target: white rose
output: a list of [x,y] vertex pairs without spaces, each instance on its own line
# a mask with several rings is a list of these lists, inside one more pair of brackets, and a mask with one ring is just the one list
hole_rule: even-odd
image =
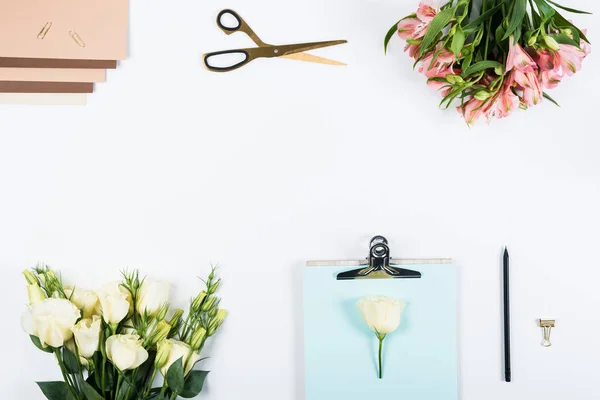
[[108,359],[121,371],[131,370],[137,368],[147,360],[149,356],[147,350],[143,348],[142,341],[138,335],[115,335],[109,337],[106,342],[106,351]]
[[37,336],[43,346],[48,345],[57,348],[63,346],[66,341],[70,340],[73,336],[72,329],[81,314],[75,305],[66,299],[48,298],[34,304],[23,314],[22,321],[22,325],[24,330],[31,335]]
[[171,346],[164,346],[166,348],[170,347],[170,352],[167,360],[160,370],[162,375],[166,377],[169,367],[179,359],[183,357],[184,372],[186,376],[200,358],[200,355],[196,352],[193,351],[189,345],[183,342],[171,339],[165,340]]
[[72,329],[80,356],[88,359],[92,358],[94,354],[99,348],[100,334],[102,327],[102,319],[98,316],[94,315],[92,319],[86,318],[79,321]]
[[96,292],[101,306],[103,319],[110,324],[117,324],[123,320],[128,315],[130,308],[130,295],[128,291],[121,286],[119,282],[115,282],[106,285],[100,290]]
[[78,308],[82,310],[83,318],[91,318],[94,314],[99,302],[98,297],[95,292],[83,290],[76,287],[74,288],[67,286],[65,289],[65,293],[68,299],[75,304]]
[[159,308],[169,301],[170,283],[163,281],[155,281],[145,278],[137,294],[137,310],[142,316],[145,310],[149,315],[152,316],[159,310]]
[[400,324],[401,314],[405,307],[405,303],[401,300],[382,296],[368,296],[358,301],[357,307],[362,317],[370,329],[377,333],[380,336],[384,336],[396,330]]

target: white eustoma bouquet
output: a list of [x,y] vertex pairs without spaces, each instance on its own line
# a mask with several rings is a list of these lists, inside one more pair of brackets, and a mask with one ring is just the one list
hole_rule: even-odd
[[[64,286],[61,277],[48,267],[38,267],[24,271],[30,303],[22,318],[22,325],[34,344],[42,351],[54,354],[60,367],[64,381],[37,383],[48,400],[172,400],[178,397],[193,398],[201,392],[208,371],[193,370],[207,339],[215,334],[228,314],[219,307],[221,299],[214,295],[221,282],[212,270],[206,282],[206,288],[191,300],[190,308],[184,319],[184,310],[169,311],[169,283],[152,281],[146,278],[140,279],[138,272],[124,272],[122,281],[108,284],[96,291],[86,291],[76,287]],[[158,372],[165,378],[162,386],[152,387]]]

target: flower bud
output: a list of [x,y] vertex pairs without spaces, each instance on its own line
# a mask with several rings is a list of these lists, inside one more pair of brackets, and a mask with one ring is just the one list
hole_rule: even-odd
[[568,36],[568,37],[572,38],[572,30],[569,28],[563,28],[565,29],[561,29],[561,32]]
[[554,50],[558,50],[560,49],[560,45],[558,43],[555,39],[551,37],[546,35],[545,37],[544,35],[544,40],[546,44],[550,49]]
[[201,349],[202,346],[207,333],[205,329],[201,327],[199,327],[194,333],[191,338],[191,340],[190,345],[193,350],[197,350]]
[[213,284],[211,286],[209,289],[208,294],[210,295],[214,294],[217,290],[221,283],[221,279],[220,279]]
[[201,291],[195,299],[193,300],[191,308],[195,310],[200,310],[203,304],[203,302],[207,295],[206,291]]
[[217,298],[213,296],[206,299],[202,305],[201,311],[206,312],[210,311],[215,303],[217,299]]
[[182,309],[177,309],[175,313],[169,322],[169,326],[170,325],[173,327],[175,327],[179,325],[181,318],[184,312]]
[[209,325],[207,334],[209,335],[207,336],[212,336],[219,328],[222,324],[228,313],[227,311],[223,309],[219,309],[215,317],[211,322]]
[[35,274],[34,274],[29,270],[25,270],[22,272],[26,279],[28,284],[31,285],[35,284],[39,286],[39,282]]
[[167,303],[166,303],[162,305],[158,310],[155,317],[157,321],[161,321],[165,319],[167,313],[169,308],[169,304]]
[[478,100],[482,100],[481,101],[488,99],[492,95],[491,93],[484,90],[481,90],[476,93],[474,97]]
[[528,41],[528,46],[534,46],[537,42],[537,35],[530,37]]
[[451,84],[454,84],[456,81],[456,75],[452,74],[449,74],[445,76],[446,81]]
[[171,325],[164,321],[160,321],[157,325],[155,329],[150,338],[150,345],[153,345],[163,340],[167,339],[171,330]]
[[157,345],[157,352],[155,360],[155,367],[159,369],[163,367],[166,363],[168,359],[171,352],[172,344],[169,340],[161,340]]
[[37,283],[33,284],[27,285],[28,297],[31,305],[35,304],[47,298],[46,293],[39,287]]
[[214,307],[209,311],[209,313],[208,314],[211,319],[215,318],[218,312],[218,308]]

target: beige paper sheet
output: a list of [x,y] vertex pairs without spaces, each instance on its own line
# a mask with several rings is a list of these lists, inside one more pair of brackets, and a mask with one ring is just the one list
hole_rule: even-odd
[[[0,57],[45,58],[92,60],[122,60],[127,57],[128,11],[128,0],[95,0],[91,1],[71,0],[0,0]],[[53,24],[43,38],[37,38],[47,22]],[[76,41],[73,36],[79,37]]]
[[87,95],[83,94],[58,94],[36,93],[0,93],[0,104],[11,104],[34,105],[67,105],[82,106],[87,104]]
[[105,82],[106,78],[106,71],[101,69],[100,70],[92,69],[62,69],[40,68],[0,68],[0,81],[31,81],[54,82],[94,82],[96,83]]

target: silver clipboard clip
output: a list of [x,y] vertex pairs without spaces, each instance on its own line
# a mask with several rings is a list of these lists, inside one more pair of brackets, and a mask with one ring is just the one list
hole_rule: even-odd
[[389,279],[408,278],[417,279],[421,278],[421,273],[417,271],[395,267],[395,265],[451,264],[452,260],[448,258],[428,259],[394,259],[390,257],[390,251],[387,239],[379,235],[371,238],[369,249],[369,254],[367,258],[360,260],[341,260],[325,261],[315,260],[306,262],[306,266],[358,266],[362,268],[352,270],[339,273],[335,279],[340,280],[377,279]]

